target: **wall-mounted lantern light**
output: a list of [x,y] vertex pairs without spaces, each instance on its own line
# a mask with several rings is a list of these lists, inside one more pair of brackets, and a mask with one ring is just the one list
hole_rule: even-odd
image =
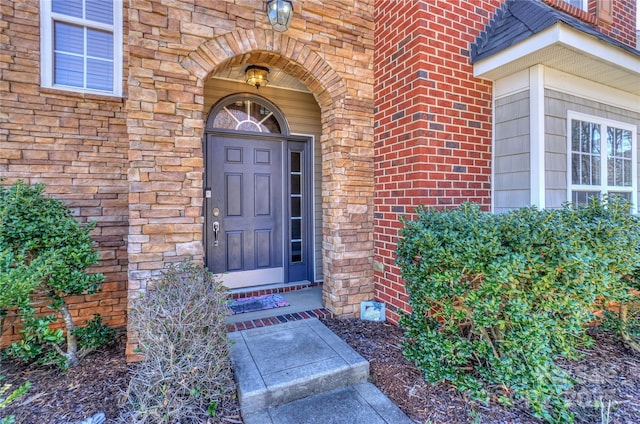
[[249,84],[255,86],[258,90],[261,86],[265,86],[269,83],[268,78],[269,69],[265,67],[255,65],[251,65],[246,68],[245,72],[246,82]]
[[268,18],[274,30],[280,32],[286,31],[289,27],[293,13],[293,8],[292,1],[288,0],[267,0],[266,5]]

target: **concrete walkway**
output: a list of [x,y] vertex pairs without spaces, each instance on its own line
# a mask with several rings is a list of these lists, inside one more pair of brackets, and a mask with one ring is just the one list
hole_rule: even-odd
[[408,424],[412,422],[385,396],[374,386],[367,382],[369,371],[369,363],[317,319],[307,319],[270,326],[228,333],[231,344],[231,357],[238,386],[238,393],[244,424],[304,424],[323,423]]

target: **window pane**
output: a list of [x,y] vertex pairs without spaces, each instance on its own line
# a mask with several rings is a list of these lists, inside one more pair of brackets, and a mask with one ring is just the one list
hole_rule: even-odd
[[272,115],[263,121],[261,125],[262,128],[262,132],[268,133],[272,133],[276,134],[281,133],[281,130],[276,118]]
[[573,152],[572,157],[572,184],[580,184],[580,155]]
[[71,53],[82,55],[84,54],[84,30],[82,27],[56,22],[54,32],[54,47],[56,51]]
[[108,32],[87,29],[87,55],[90,56],[112,60],[113,58],[113,35]]
[[621,136],[622,138],[622,152],[624,157],[630,159],[632,158],[632,132],[629,130],[621,130],[622,134]]
[[291,172],[300,172],[301,170],[301,153],[299,152],[291,152],[291,162],[290,166],[291,168]]
[[300,242],[292,242],[291,245],[291,262],[302,262],[302,243]]
[[624,162],[623,181],[623,185],[627,187],[631,187],[633,186],[632,177],[632,165],[631,161],[625,160]]
[[291,197],[291,216],[293,217],[297,217],[301,216],[301,198],[299,197]]
[[111,91],[113,87],[113,67],[111,61],[107,61],[91,59],[87,59],[87,88]]
[[228,129],[235,129],[238,122],[230,112],[225,108],[219,111],[214,119],[213,127],[217,128]]
[[301,194],[301,177],[300,175],[292,174],[291,177],[291,193],[294,194]]
[[601,143],[600,130],[600,126],[596,124],[589,124],[589,136],[591,143],[591,153],[596,154],[601,154]]
[[70,86],[79,87],[83,87],[83,58],[81,57],[68,55],[63,53],[56,53],[54,57],[54,83]]
[[249,118],[246,113],[247,109],[247,102],[243,101],[237,101],[227,106],[226,108],[239,122],[247,120]]
[[591,198],[596,198],[600,197],[600,192],[596,191],[573,191],[572,194],[572,203],[576,205],[587,205]]
[[86,0],[86,18],[90,20],[108,24],[113,24],[113,0]]
[[584,7],[584,1],[582,0],[563,0],[567,3],[580,9],[583,9]]
[[581,151],[580,150],[580,139],[581,135],[580,126],[580,121],[574,120],[572,120],[571,138],[572,144],[572,151],[577,152]]
[[600,163],[601,159],[600,156],[591,156],[591,169],[590,167],[591,173],[590,184],[593,185],[597,185],[601,184],[601,167]]
[[301,223],[302,223],[301,219],[292,219],[291,222],[291,238],[294,240],[300,240],[301,238]]
[[608,194],[608,196],[614,196],[621,197],[625,199],[630,202],[631,202],[632,199],[631,192],[621,192],[609,191]]
[[54,13],[58,13],[79,18],[82,18],[82,0],[53,0],[52,5],[52,10]]

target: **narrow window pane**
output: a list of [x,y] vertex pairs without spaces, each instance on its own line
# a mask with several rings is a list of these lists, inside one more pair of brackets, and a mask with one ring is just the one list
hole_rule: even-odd
[[83,58],[81,57],[68,55],[63,53],[56,53],[54,57],[54,83],[64,85],[78,87],[83,87]]
[[293,217],[297,217],[301,216],[301,197],[291,197],[291,216]]
[[597,185],[601,184],[601,160],[600,156],[591,156],[592,160],[591,161],[591,183],[589,183],[593,185]]
[[632,157],[632,132],[628,130],[621,130],[622,134],[621,136],[622,138],[622,146],[623,156],[626,158],[631,159]]
[[572,120],[571,140],[572,142],[572,151],[577,152],[581,151],[580,150],[580,137],[581,133],[580,128],[580,121],[574,120]]
[[82,11],[82,0],[53,0],[52,5],[52,10],[54,13],[58,13],[79,18],[83,18]]
[[589,134],[591,141],[591,153],[596,154],[601,154],[601,144],[600,129],[600,125],[594,124],[590,124],[590,134]]
[[113,24],[113,0],[86,0],[86,17],[87,19],[107,24]]
[[581,126],[580,135],[581,146],[580,151],[583,152],[590,152],[591,150],[591,146],[590,127],[588,123],[586,122],[581,122]]
[[572,153],[572,184],[580,184],[581,179],[580,174],[580,155],[576,153]]
[[631,187],[633,185],[632,178],[632,162],[629,160],[625,160],[624,163],[623,181],[623,185],[627,187]]
[[63,52],[84,55],[84,30],[82,27],[56,22],[54,28],[54,47],[57,52]]
[[291,152],[291,163],[290,168],[291,166],[291,172],[300,172],[301,170],[301,153],[299,152]]
[[580,164],[580,184],[590,184],[591,180],[591,160],[590,156],[586,155],[580,155],[581,159]]
[[113,58],[113,35],[108,32],[87,29],[87,55],[94,57],[112,60]]
[[301,234],[302,228],[301,223],[302,223],[301,219],[292,219],[291,222],[291,238],[294,240],[300,240],[302,236]]
[[291,193],[294,194],[301,194],[301,177],[300,175],[292,174],[291,177]]
[[112,91],[113,85],[113,66],[111,61],[107,61],[88,59],[87,62],[87,88],[103,90],[108,91]]
[[292,242],[291,245],[291,262],[302,262],[302,243],[300,242]]

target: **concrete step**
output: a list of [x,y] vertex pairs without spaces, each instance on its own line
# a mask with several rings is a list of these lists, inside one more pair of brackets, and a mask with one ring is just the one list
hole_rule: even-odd
[[253,414],[243,415],[244,424],[395,424],[413,424],[405,414],[371,383],[362,382],[347,386],[338,388],[301,399],[276,407],[269,408]]
[[277,325],[229,333],[228,337],[231,343],[231,357],[236,379],[241,410],[245,419],[255,414],[311,396],[368,381],[369,363],[317,319],[307,319]]

